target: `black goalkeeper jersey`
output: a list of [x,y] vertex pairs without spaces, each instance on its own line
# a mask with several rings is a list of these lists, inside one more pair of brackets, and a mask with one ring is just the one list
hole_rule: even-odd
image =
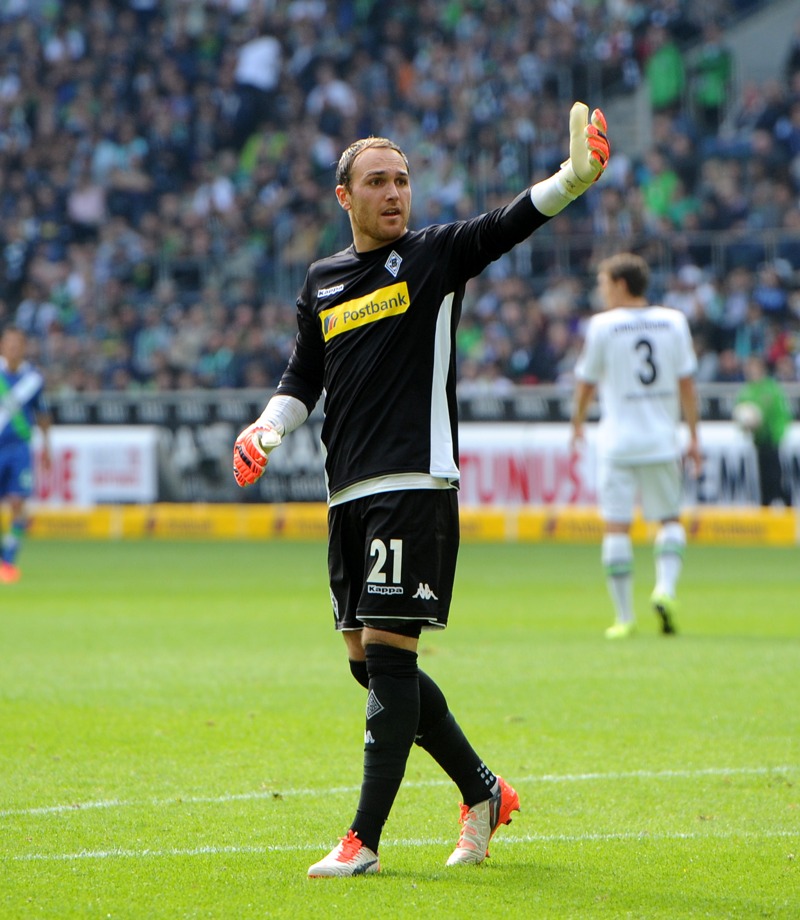
[[298,331],[294,350],[276,393],[300,399],[311,413],[324,389],[324,419],[321,436],[326,453],[325,467],[330,497],[348,486],[380,476],[421,473],[453,481],[459,478],[455,354],[455,339],[466,283],[548,220],[533,206],[528,189],[507,206],[468,220],[411,231],[382,248],[362,253],[350,248],[311,264],[297,302]]

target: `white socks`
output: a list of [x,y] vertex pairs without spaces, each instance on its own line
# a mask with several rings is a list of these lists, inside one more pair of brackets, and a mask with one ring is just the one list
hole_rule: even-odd
[[602,547],[602,562],[605,570],[608,589],[616,612],[616,621],[622,623],[632,623],[634,619],[633,598],[633,550],[631,538],[628,534],[608,533],[603,536]]
[[681,573],[686,542],[686,536],[684,528],[680,522],[669,522],[661,526],[655,538],[654,547],[656,578],[655,592],[665,594],[673,599],[676,595],[677,583]]

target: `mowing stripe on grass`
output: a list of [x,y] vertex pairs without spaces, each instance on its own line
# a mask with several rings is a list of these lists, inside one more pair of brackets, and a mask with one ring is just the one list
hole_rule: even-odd
[[[140,807],[158,807],[181,804],[219,804],[228,802],[278,798],[293,796],[316,797],[357,793],[361,786],[345,786],[326,789],[298,789],[261,791],[213,796],[180,796],[137,801],[110,800],[16,809],[0,810],[0,817],[44,815],[83,810]],[[612,781],[632,779],[661,779],[711,777],[741,775],[783,774],[799,768],[797,764],[793,766],[712,768],[693,770],[666,770],[658,771],[642,770],[619,772],[595,772],[579,774],[546,774],[515,778],[515,783],[568,783],[590,781]],[[450,785],[450,779],[404,783],[405,788],[426,788]]]
[[[146,849],[140,850],[114,849],[73,853],[51,854],[36,853],[8,856],[0,855],[0,861],[69,861],[89,859],[99,860],[112,858],[133,859],[187,857],[209,855],[236,855],[302,852],[318,851],[327,847],[327,843],[269,846],[207,846],[194,848]],[[554,835],[502,835],[501,844],[606,842],[635,840],[646,841],[715,839],[719,840],[740,839],[790,839],[800,837],[800,827],[796,830],[755,832],[749,831],[730,831],[714,833],[668,833],[652,834],[640,832],[623,832],[604,834]],[[420,839],[399,839],[383,841],[383,847],[406,847],[447,846],[452,843],[452,838],[424,838]]]

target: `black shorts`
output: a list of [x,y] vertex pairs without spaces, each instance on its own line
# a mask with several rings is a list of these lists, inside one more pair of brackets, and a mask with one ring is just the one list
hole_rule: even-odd
[[432,490],[421,489],[386,492],[353,500],[330,508],[328,514],[329,535],[328,556],[331,595],[336,628],[340,630],[356,630],[366,626],[418,637],[421,629],[444,628],[447,622],[452,593],[459,543],[458,495],[456,489]]

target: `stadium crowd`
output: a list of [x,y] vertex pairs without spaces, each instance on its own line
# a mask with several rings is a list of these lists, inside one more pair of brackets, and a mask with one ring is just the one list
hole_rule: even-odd
[[0,7],[0,320],[26,328],[51,392],[209,387],[271,387],[285,364],[296,334],[294,298],[309,262],[348,243],[348,226],[333,196],[335,161],[352,139],[369,134],[390,135],[411,157],[417,226],[472,214],[505,201],[555,169],[566,153],[565,113],[575,97],[596,104],[647,84],[653,111],[652,144],[640,158],[617,148],[602,183],[536,236],[536,243],[500,261],[469,287],[459,338],[461,391],[500,391],[517,383],[569,381],[591,302],[591,267],[615,248],[635,249],[652,263],[660,300],[685,312],[694,331],[702,381],[740,381],[748,354],[766,354],[780,380],[800,380],[800,27],[785,59],[782,78],[733,90],[735,62],[717,27],[751,11],[748,0],[577,3],[566,0],[339,0],[172,0],[3,0]]

